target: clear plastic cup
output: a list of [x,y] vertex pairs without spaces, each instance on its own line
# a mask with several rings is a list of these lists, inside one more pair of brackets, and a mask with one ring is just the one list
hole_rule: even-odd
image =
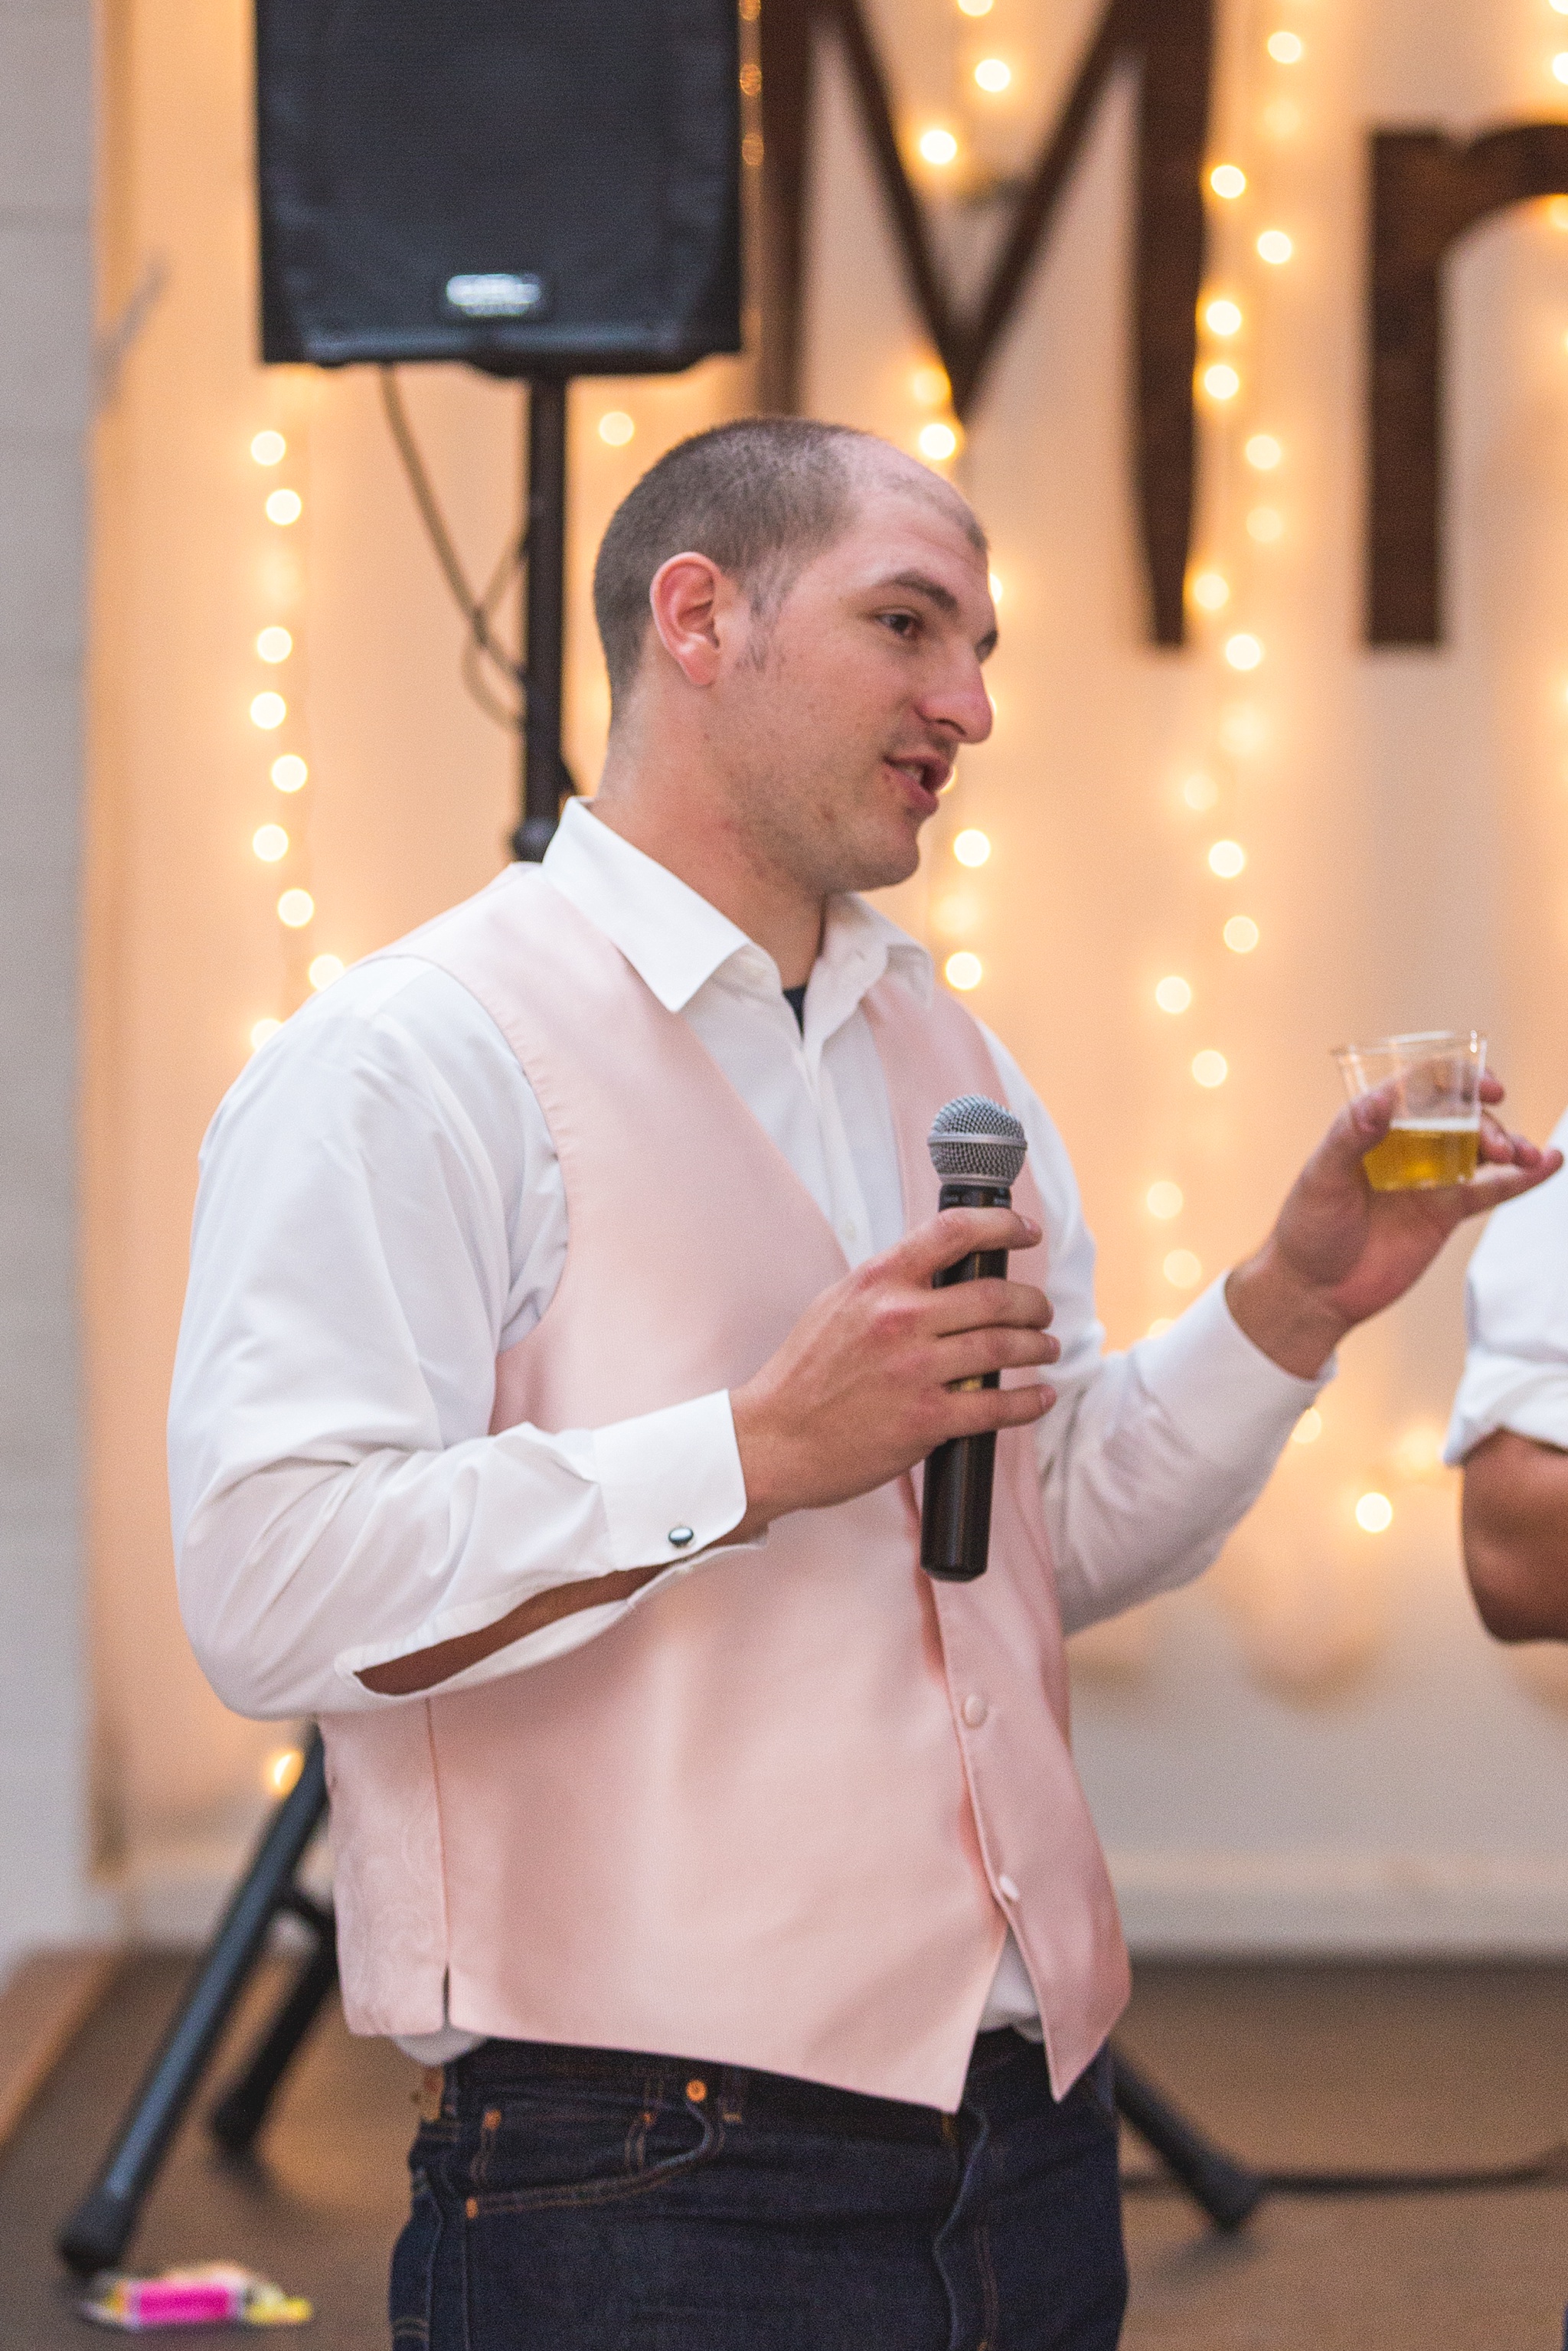
[[1334,1057],[1351,1101],[1393,1081],[1396,1088],[1395,1114],[1388,1135],[1364,1155],[1363,1163],[1373,1188],[1382,1191],[1437,1188],[1470,1181],[1478,1165],[1481,1079],[1485,1071],[1487,1039],[1476,1032],[1435,1031],[1408,1034],[1335,1050]]

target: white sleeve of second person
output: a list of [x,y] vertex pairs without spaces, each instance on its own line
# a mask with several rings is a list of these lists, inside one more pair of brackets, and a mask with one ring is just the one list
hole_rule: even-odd
[[[1470,1260],[1466,1287],[1467,1357],[1448,1433],[1444,1458],[1457,1466],[1486,1437],[1503,1428],[1558,1449],[1568,1449],[1568,1174],[1559,1174],[1539,1188],[1495,1211]],[[1551,1136],[1552,1143],[1568,1151],[1568,1120],[1565,1114]]]
[[1060,1399],[1036,1427],[1044,1512],[1053,1552],[1064,1628],[1076,1631],[1189,1581],[1214,1562],[1229,1532],[1256,1500],[1297,1420],[1333,1374],[1307,1381],[1281,1369],[1239,1330],[1218,1280],[1161,1336],[1139,1341],[1124,1353],[1106,1353],[1093,1298],[1094,1250],[1066,1149],[1045,1109],[1006,1049],[988,1037],[1012,1108],[1026,1126],[1031,1167],[1045,1207],[1049,1260],[1046,1282],[1062,1356],[1047,1375]]
[[[496,1357],[538,1322],[565,1259],[566,1208],[549,1130],[514,1056],[467,990],[429,966],[402,958],[350,972],[262,1048],[218,1112],[205,1143],[170,1417],[171,1489],[182,1610],[197,1656],[221,1698],[241,1714],[278,1719],[408,1703],[374,1695],[357,1674],[492,1624],[538,1593],[620,1570],[662,1563],[682,1573],[743,1519],[747,1501],[727,1396],[721,1392],[608,1427],[548,1435],[528,1425],[489,1436]],[[632,1599],[569,1614],[440,1685],[461,1688],[578,1647],[664,1584],[659,1576]]]

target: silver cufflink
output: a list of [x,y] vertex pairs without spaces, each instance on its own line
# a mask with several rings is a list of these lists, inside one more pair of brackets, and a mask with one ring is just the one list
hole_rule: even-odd
[[670,1544],[677,1549],[684,1548],[695,1540],[695,1531],[687,1525],[676,1526],[668,1531],[667,1540]]

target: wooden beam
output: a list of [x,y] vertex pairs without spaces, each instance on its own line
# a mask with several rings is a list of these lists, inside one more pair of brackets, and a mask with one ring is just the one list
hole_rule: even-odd
[[793,414],[799,408],[804,280],[804,249],[814,16],[813,0],[765,0],[759,24],[760,104],[763,142],[760,211],[760,297],[762,323],[758,403],[765,413]]

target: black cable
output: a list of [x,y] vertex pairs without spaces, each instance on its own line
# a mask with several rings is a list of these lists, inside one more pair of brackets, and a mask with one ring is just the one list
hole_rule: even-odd
[[461,664],[465,688],[494,721],[519,732],[524,723],[524,707],[509,708],[496,699],[478,665],[487,659],[526,701],[527,668],[496,636],[490,625],[497,604],[527,558],[528,532],[504,549],[481,596],[475,597],[444,518],[410,423],[393,368],[383,366],[379,371],[384,413],[418,511],[444,579],[468,628]]

